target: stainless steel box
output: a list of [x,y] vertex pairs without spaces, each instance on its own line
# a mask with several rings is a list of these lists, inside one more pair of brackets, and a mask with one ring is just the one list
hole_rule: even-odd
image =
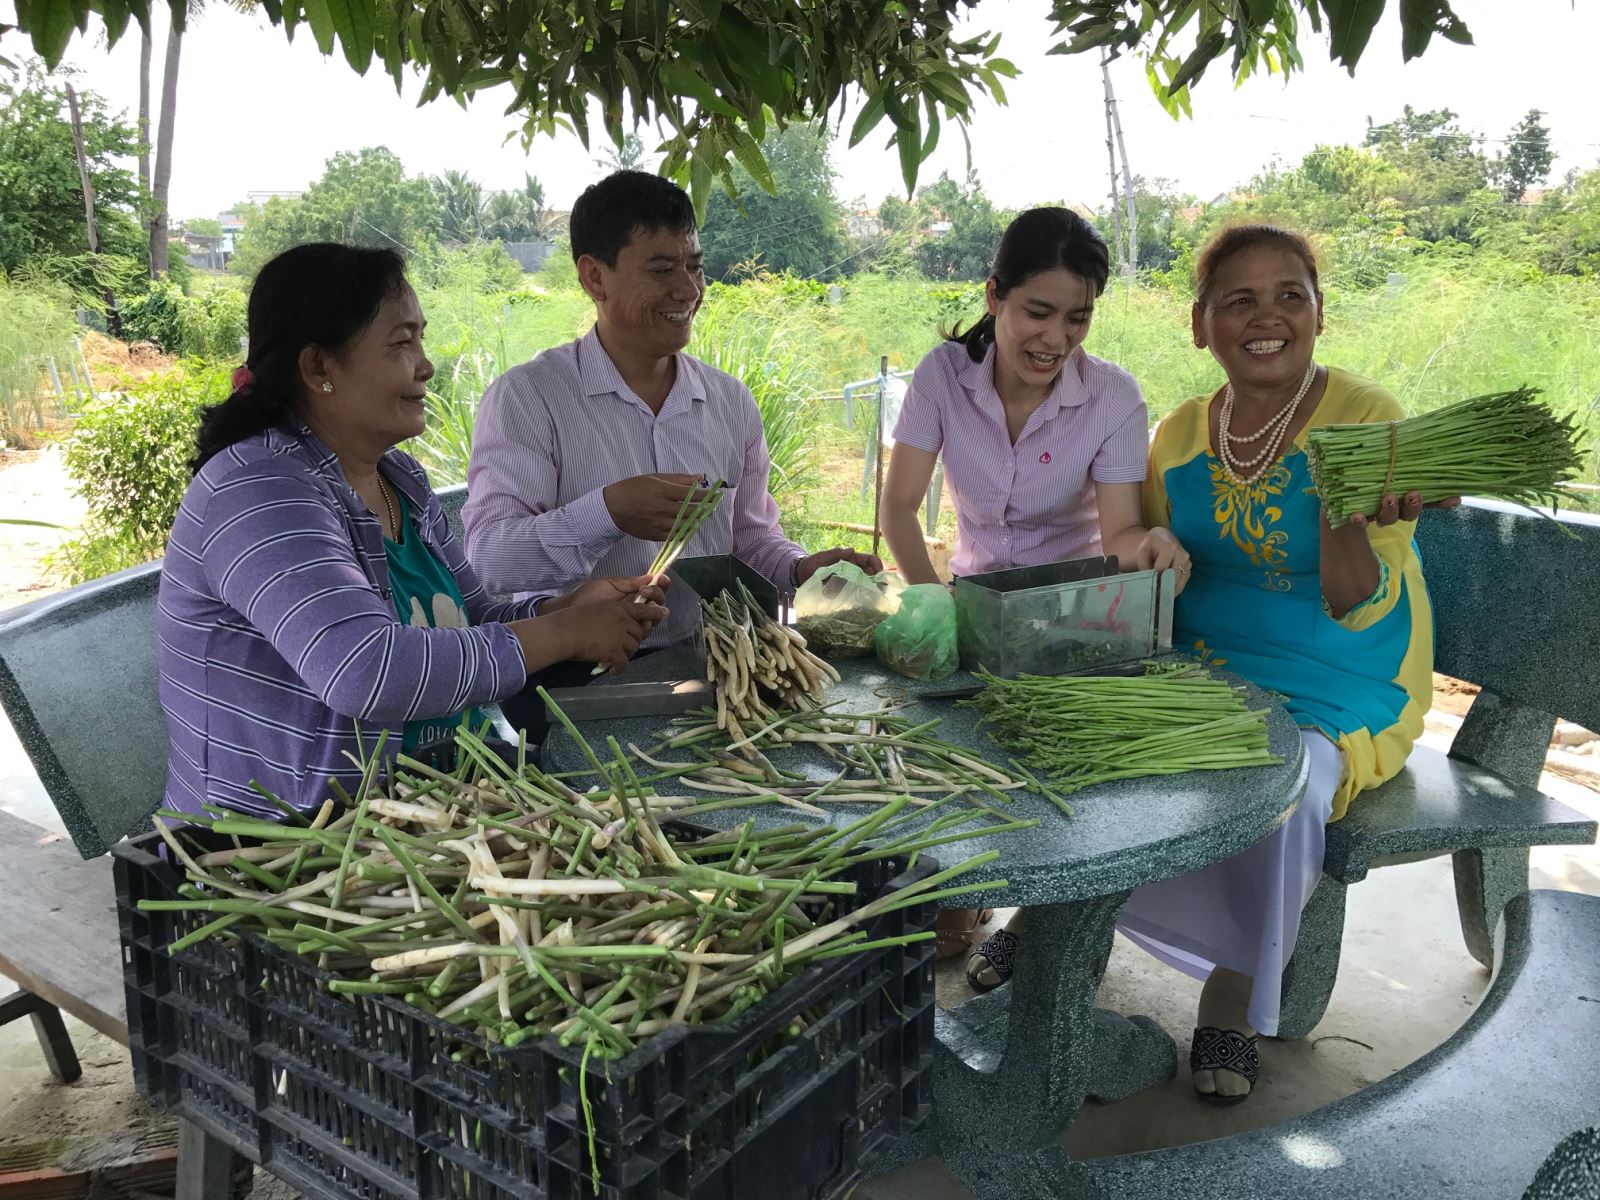
[[957,578],[955,588],[961,667],[968,670],[981,669],[1006,678],[1024,674],[1066,674],[1110,663],[1140,658],[1170,649],[1176,574],[1170,570],[1119,573],[1115,556],[1058,562]]

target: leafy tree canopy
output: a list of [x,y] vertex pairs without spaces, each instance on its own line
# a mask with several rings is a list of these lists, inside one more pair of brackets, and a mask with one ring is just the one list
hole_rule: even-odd
[[772,173],[775,192],[767,193],[743,167],[734,174],[734,197],[718,191],[711,196],[701,231],[708,277],[728,278],[740,264],[758,262],[767,269],[810,277],[824,275],[843,258],[840,207],[834,191],[834,174],[828,160],[829,136],[824,126],[793,125],[782,131],[770,133],[762,148]]
[[[604,134],[622,151],[629,129],[648,122],[666,125],[661,172],[688,183],[703,212],[715,177],[733,187],[732,159],[768,192],[775,187],[761,148],[769,126],[823,119],[841,109],[853,85],[867,97],[849,138],[854,146],[887,120],[909,194],[945,123],[964,124],[978,95],[1006,99],[1002,81],[1017,72],[998,52],[999,36],[956,30],[959,15],[974,29],[1000,0],[813,0],[521,0],[490,5],[418,0],[260,0],[260,9],[289,34],[307,25],[325,55],[339,49],[358,73],[379,62],[398,85],[409,66],[424,75],[423,98],[464,97],[502,83],[515,89],[510,111],[522,114],[526,138],[569,127],[589,142],[591,99],[598,100]],[[1152,84],[1174,112],[1189,109],[1188,89],[1213,62],[1228,56],[1236,78],[1259,69],[1290,72],[1302,66],[1301,37],[1326,32],[1332,58],[1353,70],[1389,0],[1253,0],[1204,5],[1191,0],[1050,0],[1060,39],[1054,52],[1133,51],[1145,57]],[[18,24],[52,67],[96,15],[113,43],[162,0],[15,0]],[[1471,36],[1447,0],[1398,0],[1405,57],[1421,55],[1435,34],[1468,43]],[[167,0],[175,22],[183,24],[189,0]]]
[[328,159],[323,176],[298,198],[270,198],[262,208],[245,211],[245,228],[230,268],[249,277],[280,251],[303,242],[329,240],[369,246],[391,247],[406,253],[433,249],[441,220],[440,201],[426,179],[406,177],[400,158],[384,147],[339,153]]
[[[88,252],[84,201],[64,83],[46,77],[38,64],[32,64],[17,78],[0,73],[0,269],[13,273],[28,262],[54,256],[78,256]],[[95,192],[102,251],[142,259],[146,244],[135,215],[139,194],[134,176],[118,164],[137,153],[137,139],[133,129],[117,120],[99,95],[80,89],[78,96],[90,176]]]

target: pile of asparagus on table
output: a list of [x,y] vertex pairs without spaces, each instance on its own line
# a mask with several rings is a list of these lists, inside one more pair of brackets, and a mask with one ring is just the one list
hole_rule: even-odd
[[986,688],[968,703],[981,712],[979,727],[1049,777],[1056,789],[1068,794],[1098,784],[1127,778],[1274,764],[1282,761],[1270,752],[1265,709],[1249,709],[1245,689],[1212,676],[1201,662],[1147,663],[1145,675],[1136,677],[1020,676],[1011,680],[980,674]]
[[[803,635],[775,621],[741,584],[736,594],[726,591],[702,603],[708,677],[716,692],[715,709],[696,709],[677,721],[648,751],[630,743],[629,752],[655,772],[646,776],[648,783],[669,780],[695,791],[732,796],[766,797],[812,816],[825,816],[822,804],[882,804],[909,797],[913,805],[928,806],[937,798],[964,797],[1004,821],[987,801],[1007,801],[1007,793],[1031,787],[1071,814],[1060,796],[1022,766],[1001,770],[975,755],[934,736],[939,720],[916,723],[896,715],[894,704],[851,714],[824,702],[827,686],[840,680],[839,671],[809,650]],[[774,765],[769,752],[791,747],[814,747],[836,770],[821,783]],[[686,752],[691,758],[664,759],[662,755]]]
[[[171,945],[174,952],[208,937],[249,930],[336,972],[332,992],[388,994],[508,1047],[547,1034],[607,1057],[623,1056],[641,1040],[676,1024],[720,1022],[746,1009],[811,962],[932,936],[931,931],[873,943],[858,927],[879,914],[1004,883],[953,884],[959,876],[996,858],[984,853],[852,907],[856,884],[841,876],[863,862],[892,859],[912,864],[927,849],[987,833],[970,808],[929,816],[905,797],[840,830],[803,824],[759,831],[751,820],[728,832],[693,837],[672,832],[665,822],[726,805],[658,795],[644,785],[613,740],[604,760],[569,726],[603,785],[583,793],[527,764],[509,765],[472,731],[458,733],[459,766],[446,773],[400,754],[381,779],[382,741],[366,761],[359,791],[308,815],[285,809],[281,824],[211,807],[205,815],[158,813],[157,828],[188,873],[178,900],[140,902],[146,911],[188,910],[211,918]],[[202,825],[234,845],[206,849],[168,821]]]

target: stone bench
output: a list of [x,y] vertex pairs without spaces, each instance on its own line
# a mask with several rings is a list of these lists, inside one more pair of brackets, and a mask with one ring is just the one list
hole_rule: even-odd
[[[1543,890],[1516,895],[1505,906],[1494,978],[1477,1009],[1451,1038],[1424,1057],[1372,1087],[1286,1123],[1193,1145],[1073,1163],[1074,1196],[1086,1200],[1208,1200],[1229,1196],[1261,1200],[1300,1200],[1401,1197],[1411,1200],[1518,1200],[1556,1145],[1600,1116],[1600,897]],[[1541,1191],[1542,1200],[1577,1200],[1597,1193]]]
[[1323,1018],[1337,974],[1347,888],[1376,867],[1451,853],[1462,929],[1468,950],[1486,966],[1492,959],[1492,932],[1505,902],[1528,889],[1528,846],[1593,842],[1597,824],[1536,790],[1557,717],[1600,730],[1600,618],[1592,598],[1600,594],[1600,518],[1563,515],[1559,523],[1516,508],[1485,501],[1469,501],[1453,511],[1425,513],[1416,533],[1435,617],[1437,671],[1481,686],[1447,754],[1419,745],[1399,777],[1353,802],[1346,816],[1329,827],[1323,877],[1303,916],[1299,942],[1283,979],[1279,1038],[1301,1039]]

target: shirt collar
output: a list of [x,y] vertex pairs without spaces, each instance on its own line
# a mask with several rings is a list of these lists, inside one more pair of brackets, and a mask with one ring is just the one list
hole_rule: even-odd
[[[1040,410],[1041,421],[1047,421],[1056,416],[1062,407],[1079,407],[1089,399],[1089,391],[1082,377],[1082,370],[1085,353],[1080,345],[1070,354]],[[997,408],[1001,403],[993,382],[995,347],[991,342],[982,360],[975,362],[965,355],[957,373],[958,380],[971,394],[992,397]]]
[[[594,326],[578,341],[578,352],[580,382],[585,396],[613,395],[626,400],[635,398],[598,337],[598,327]],[[704,401],[707,397],[704,375],[699,362],[683,352],[675,355],[676,371],[674,384],[662,408],[663,412],[676,401],[685,402],[692,400]]]
[[[268,431],[268,446],[278,453],[302,448],[310,457],[313,469],[319,474],[348,489],[349,485],[336,456],[304,423],[296,420],[289,429],[273,428]],[[397,449],[391,448],[384,453],[381,462],[386,467],[385,478],[404,495],[417,518],[426,510],[430,493],[425,474],[412,460]]]

